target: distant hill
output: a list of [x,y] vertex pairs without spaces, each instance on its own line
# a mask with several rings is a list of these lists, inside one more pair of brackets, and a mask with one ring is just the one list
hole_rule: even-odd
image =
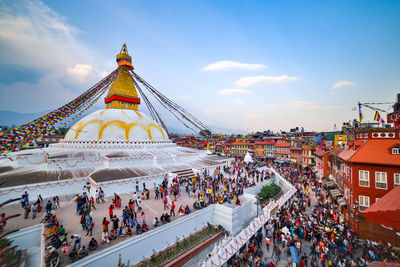
[[[22,113],[11,111],[0,110],[0,126],[7,126],[9,127],[18,126],[33,120],[47,113],[51,112],[51,110],[35,113]],[[168,129],[170,133],[183,134],[193,134],[193,131],[189,129],[184,126],[179,125],[177,121],[172,124],[169,120],[165,123],[172,125]],[[247,132],[243,130],[238,129],[234,129],[224,128],[223,127],[210,125],[209,127],[216,133],[233,134],[231,133],[238,134],[247,134]],[[83,114],[78,119],[82,118],[88,114],[95,111],[96,109],[89,110]],[[68,122],[68,127],[72,126],[76,121]]]
[[18,126],[33,120],[51,111],[45,111],[37,113],[20,113],[12,111],[10,111],[0,110],[0,126],[7,126],[12,127],[14,124],[14,126]]

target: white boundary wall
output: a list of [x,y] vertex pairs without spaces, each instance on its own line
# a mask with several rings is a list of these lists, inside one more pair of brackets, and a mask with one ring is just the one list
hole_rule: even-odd
[[271,171],[275,173],[275,178],[280,185],[284,187],[286,192],[275,202],[270,202],[262,211],[260,215],[252,220],[249,225],[245,228],[228,243],[221,246],[216,254],[211,257],[206,263],[206,267],[218,267],[226,265],[225,263],[234,255],[238,253],[239,249],[243,246],[247,245],[250,239],[270,218],[270,213],[277,207],[279,208],[285,205],[292,197],[296,192],[296,188],[278,174],[275,170],[271,169]]
[[69,265],[67,266],[86,266],[90,267],[107,266],[117,266],[120,253],[122,256],[122,262],[126,263],[135,264],[149,257],[153,254],[153,250],[157,252],[166,248],[176,242],[177,238],[181,240],[185,237],[201,229],[207,225],[207,223],[213,221],[213,215],[214,205],[198,211],[191,215],[183,217],[170,223],[166,224],[134,238],[125,241],[109,248],[101,251]]
[[38,224],[33,226],[22,229],[18,231],[7,236],[8,239],[13,240],[12,246],[17,245],[19,249],[27,249],[27,260],[25,264],[26,267],[34,267],[41,266],[43,258],[41,252],[42,228],[42,224]]
[[[66,196],[76,194],[82,192],[82,189],[88,180],[87,178],[82,178],[78,179],[72,179],[40,183],[2,188],[0,190],[0,202],[15,198],[20,198],[26,190],[29,194],[30,201],[35,201],[39,193],[44,199],[53,197],[57,195],[60,196]],[[8,205],[15,204],[16,203],[11,203]]]

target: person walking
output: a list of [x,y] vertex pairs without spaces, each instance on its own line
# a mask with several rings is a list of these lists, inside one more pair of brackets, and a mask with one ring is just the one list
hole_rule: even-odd
[[175,208],[175,204],[176,203],[172,202],[170,212],[170,216],[172,216],[172,213],[175,218],[175,210],[174,212]]
[[93,226],[94,228],[94,223],[92,218],[90,218],[88,223],[87,226],[87,231],[86,236],[92,236]]
[[36,201],[32,207],[32,219],[35,219],[37,214],[37,212],[39,205],[38,201]]
[[25,207],[24,205],[25,214],[24,212],[24,217],[26,220],[29,216],[29,214],[31,210],[31,204],[30,206],[29,202],[26,202]]
[[109,208],[109,212],[110,220],[114,219],[113,218],[113,205],[110,205]]
[[163,198],[164,210],[167,210],[168,208],[168,200],[166,196]]
[[271,241],[269,237],[267,236],[265,239],[266,246],[268,251],[269,251],[270,243]]
[[46,202],[46,206],[45,209],[46,207],[46,212],[47,214],[51,213],[53,204],[52,204],[50,200],[48,200],[47,204]]

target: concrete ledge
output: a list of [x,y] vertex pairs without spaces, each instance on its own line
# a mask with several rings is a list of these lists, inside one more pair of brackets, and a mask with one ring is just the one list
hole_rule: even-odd
[[223,232],[219,232],[218,234],[206,240],[201,243],[175,259],[169,263],[164,266],[169,267],[175,267],[181,266],[194,257],[207,247],[214,243],[218,240],[223,236]]

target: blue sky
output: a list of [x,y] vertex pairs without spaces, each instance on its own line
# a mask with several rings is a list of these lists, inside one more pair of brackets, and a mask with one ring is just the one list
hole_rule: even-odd
[[[302,125],[307,130],[333,130],[333,125],[357,118],[357,112],[351,110],[359,102],[393,102],[400,87],[400,1],[43,1],[1,1],[0,6],[0,104],[2,110],[25,112],[38,112],[58,107],[75,97],[116,67],[115,55],[126,41],[137,73],[154,86],[209,125],[253,131],[268,129],[279,130]],[[373,121],[373,112],[366,111],[366,120]],[[96,108],[105,106],[101,101]]]

